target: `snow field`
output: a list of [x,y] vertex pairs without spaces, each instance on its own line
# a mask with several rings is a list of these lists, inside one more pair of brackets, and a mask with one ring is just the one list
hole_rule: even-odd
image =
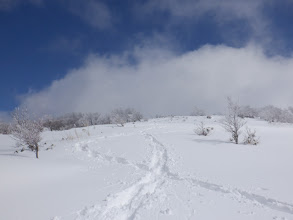
[[[0,171],[3,178],[0,182],[0,219],[52,219],[56,220],[127,219],[293,219],[293,193],[292,160],[293,126],[284,124],[271,124],[256,120],[248,120],[247,126],[256,129],[261,138],[259,146],[237,145],[229,142],[229,136],[218,124],[219,116],[208,119],[201,117],[179,117],[152,119],[147,122],[131,123],[123,127],[107,125],[56,132],[44,132],[43,146],[53,146],[52,150],[41,149],[39,160],[34,159],[34,154],[30,152],[14,154],[12,148],[15,143],[6,136],[0,136]],[[208,137],[198,136],[194,133],[195,123],[203,120],[209,126],[215,127],[213,133]]]

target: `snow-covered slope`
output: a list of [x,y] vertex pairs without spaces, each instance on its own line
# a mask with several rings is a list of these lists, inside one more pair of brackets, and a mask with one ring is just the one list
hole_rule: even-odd
[[[219,116],[208,119],[201,117],[175,117],[171,118],[154,119],[144,122],[127,124],[123,127],[104,125],[59,132],[45,132],[39,160],[35,159],[32,152],[13,154],[15,142],[8,136],[0,135],[0,219],[11,220],[23,219],[28,220],[52,219],[56,220],[123,219],[229,219],[293,219],[293,177],[292,173],[293,161],[293,126],[284,124],[269,124],[262,121],[248,120],[247,126],[255,129],[261,138],[259,146],[236,145],[228,141],[229,136],[218,124]],[[214,127],[213,133],[206,137],[198,136],[194,133],[195,123],[202,120],[209,126]]]

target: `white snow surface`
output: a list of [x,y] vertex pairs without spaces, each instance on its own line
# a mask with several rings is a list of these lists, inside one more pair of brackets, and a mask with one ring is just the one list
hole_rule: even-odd
[[[127,124],[123,127],[112,125],[102,125],[56,132],[47,131],[43,133],[42,149],[39,154],[40,159],[35,159],[34,153],[27,151],[15,154],[15,141],[9,136],[0,134],[0,220],[82,220],[171,219],[199,219],[203,220],[226,219],[288,220],[293,219],[293,125],[285,124],[270,124],[266,122],[247,118],[247,126],[256,130],[260,138],[260,144],[256,146],[229,143],[229,136],[219,124],[220,116],[215,116],[210,119],[203,117],[191,117],[177,116]],[[204,121],[207,126],[215,127],[212,134],[206,137],[194,134],[197,122]]]

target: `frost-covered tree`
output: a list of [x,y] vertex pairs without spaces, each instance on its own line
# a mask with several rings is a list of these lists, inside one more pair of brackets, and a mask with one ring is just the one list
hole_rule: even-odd
[[85,113],[87,114],[82,114],[82,117],[79,119],[77,124],[82,127],[92,126],[95,125],[99,124],[100,116],[102,116],[98,113]]
[[127,122],[134,122],[139,121],[143,119],[143,115],[139,112],[135,110],[132,108],[128,108],[124,110],[125,117],[127,118]]
[[41,133],[43,129],[43,124],[41,120],[39,119],[32,119],[27,109],[24,109],[18,108],[12,113],[13,119],[13,121],[11,125],[11,132],[13,137],[23,146],[28,148],[36,153],[36,158],[38,158],[39,148],[39,144],[41,140]]
[[111,121],[112,124],[116,124],[122,126],[122,128],[127,121],[128,123],[127,116],[127,115],[123,109],[119,108],[118,109],[114,109],[111,113],[110,117]]
[[241,129],[246,123],[243,119],[239,117],[240,115],[240,107],[238,103],[233,101],[230,97],[227,97],[227,110],[226,115],[225,115],[223,120],[220,122],[222,126],[225,130],[231,134],[231,140],[233,140],[237,145],[238,143],[239,137],[241,133]]

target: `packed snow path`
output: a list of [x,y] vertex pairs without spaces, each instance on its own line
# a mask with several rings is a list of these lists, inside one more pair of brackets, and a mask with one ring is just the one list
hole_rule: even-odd
[[150,162],[148,165],[136,165],[128,161],[124,158],[119,157],[103,156],[96,154],[97,155],[111,161],[125,165],[129,165],[146,172],[144,176],[127,188],[108,198],[105,206],[94,206],[90,208],[85,208],[78,213],[79,217],[76,219],[135,219],[139,210],[145,206],[150,204],[154,198],[156,193],[158,194],[163,193],[162,191],[163,185],[170,181],[170,174],[168,170],[167,163],[168,159],[166,147],[150,134],[143,132],[142,133],[146,140],[152,148],[152,154]]

